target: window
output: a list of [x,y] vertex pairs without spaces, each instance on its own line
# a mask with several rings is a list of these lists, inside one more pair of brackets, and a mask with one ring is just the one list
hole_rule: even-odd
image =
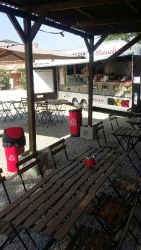
[[67,76],[66,85],[69,86],[81,86],[85,87],[88,83],[88,68],[86,64],[77,64],[75,65],[68,65],[67,68]]
[[74,65],[67,65],[67,75],[73,75],[74,73]]
[[102,90],[108,90],[108,86],[106,85],[102,85]]
[[76,64],[76,74],[84,74],[85,68],[86,70],[86,64]]

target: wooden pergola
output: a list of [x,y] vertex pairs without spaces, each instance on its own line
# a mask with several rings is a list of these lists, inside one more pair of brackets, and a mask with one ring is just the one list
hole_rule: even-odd
[[[25,59],[27,83],[28,106],[29,116],[29,132],[30,150],[33,154],[36,150],[36,133],[35,124],[34,101],[33,75],[32,56],[32,42],[40,28],[42,24],[50,26],[83,37],[89,52],[89,85],[88,90],[89,94],[88,111],[88,125],[92,126],[92,113],[93,91],[93,53],[109,34],[127,33],[136,32],[141,32],[141,0],[50,0],[23,0],[25,1],[17,0],[2,0],[0,6],[0,12],[6,13],[25,45]],[[100,66],[114,59],[133,45],[141,40],[141,34],[140,34],[103,62]],[[16,17],[20,17],[23,18],[24,26],[23,30]],[[94,46],[94,36],[102,36]],[[31,25],[31,21],[35,21],[33,25]]]

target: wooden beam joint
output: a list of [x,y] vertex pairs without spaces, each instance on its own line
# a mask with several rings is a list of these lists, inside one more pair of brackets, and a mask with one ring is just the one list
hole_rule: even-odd
[[8,17],[11,22],[15,28],[21,39],[22,39],[23,43],[25,43],[27,39],[27,37],[21,26],[15,16],[11,14],[7,14]]

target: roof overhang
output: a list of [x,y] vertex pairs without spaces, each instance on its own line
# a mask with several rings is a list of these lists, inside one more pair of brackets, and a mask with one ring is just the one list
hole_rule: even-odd
[[60,1],[56,0],[49,1],[49,0],[44,1],[36,0],[27,0],[23,1],[19,0],[4,0],[0,1],[3,5],[0,6],[0,11],[9,13],[22,17],[29,18],[35,21],[39,15],[44,15],[46,18],[43,23],[53,27],[61,29],[79,35],[86,36],[106,34],[124,33],[139,32],[141,31],[141,0],[94,0],[96,1],[90,0],[64,0]]

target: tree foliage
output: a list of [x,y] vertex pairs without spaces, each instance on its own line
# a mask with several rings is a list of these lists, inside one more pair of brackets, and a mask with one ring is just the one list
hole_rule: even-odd
[[0,84],[5,85],[8,89],[9,86],[10,72],[5,69],[0,69]]
[[120,33],[122,34],[117,34],[109,35],[106,39],[106,41],[115,40],[123,40],[127,42],[128,42],[138,35],[140,33],[130,33],[124,34],[126,33]]
[[21,74],[19,80],[19,82],[23,89],[26,89],[27,88],[26,81],[26,74],[25,69],[20,68],[16,70]]

